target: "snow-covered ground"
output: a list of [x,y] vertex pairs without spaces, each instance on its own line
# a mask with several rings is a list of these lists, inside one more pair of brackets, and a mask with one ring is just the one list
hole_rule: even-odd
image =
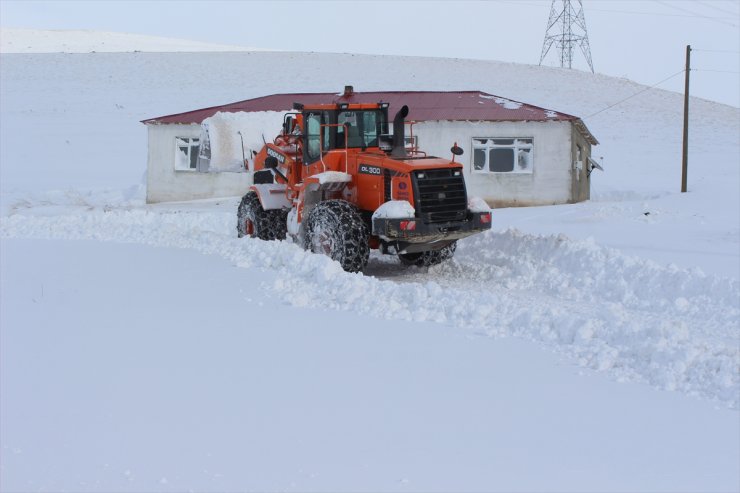
[[[259,242],[220,238],[213,232],[214,248],[243,253],[244,266],[192,249],[92,241],[2,239],[2,356],[1,360],[2,491],[663,491],[733,491],[737,484],[737,413],[673,392],[657,392],[647,385],[621,384],[603,374],[586,371],[520,338],[487,337],[486,332],[447,324],[380,319],[318,305],[293,309],[285,301],[291,297],[277,259],[306,261],[326,285],[342,276],[327,262],[269,248]],[[406,285],[409,295],[422,297],[423,284]],[[302,293],[305,302],[328,295],[323,291]],[[370,301],[355,300],[356,306],[369,308]],[[386,278],[389,291],[399,289]]]
[[[0,60],[0,412],[0,489],[113,491],[251,490],[520,491],[737,491],[740,487],[740,285],[740,109],[693,98],[688,194],[680,194],[681,95],[651,90],[590,118],[594,113],[645,88],[629,81],[558,69],[481,61],[326,54],[230,53],[3,54]],[[146,133],[139,119],[280,92],[340,90],[347,83],[359,90],[410,89],[474,89],[582,116],[602,144],[593,153],[604,156],[605,172],[593,174],[593,201],[567,206],[495,210],[493,231],[462,241],[452,262],[429,269],[403,268],[393,258],[374,255],[365,275],[347,274],[326,258],[309,254],[290,243],[235,238],[236,198],[181,204],[143,205]]]

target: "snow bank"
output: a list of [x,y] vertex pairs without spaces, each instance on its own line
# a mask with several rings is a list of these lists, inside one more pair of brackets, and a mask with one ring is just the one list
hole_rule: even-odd
[[[430,269],[402,268],[394,258],[373,256],[366,275],[344,273],[338,264],[325,257],[306,252],[289,242],[266,242],[249,239],[236,240],[233,210],[214,212],[180,210],[156,212],[153,208],[123,210],[96,210],[70,215],[43,216],[20,214],[0,218],[0,234],[5,237],[79,239],[143,243],[168,247],[191,248],[204,253],[221,255],[240,266],[276,269],[277,280],[266,288],[277,295],[292,292],[289,302],[296,306],[353,311],[361,316],[418,321],[432,321],[465,328],[494,337],[518,336],[530,339],[558,351],[584,367],[610,372],[615,378],[646,383],[661,389],[674,390],[710,399],[732,408],[738,408],[740,355],[736,340],[740,315],[738,282],[629,257],[587,241],[574,241],[562,236],[532,236],[513,230],[490,232],[461,242],[455,260]],[[383,280],[384,275],[396,281]]]
[[253,165],[252,151],[258,152],[263,146],[265,141],[272,142],[280,131],[283,122],[284,112],[266,111],[262,112],[219,112],[203,121],[202,128],[201,142],[204,142],[205,134],[207,134],[210,150],[210,160],[209,171],[217,172],[230,171],[243,171],[243,155],[247,158],[251,170]]
[[121,190],[116,189],[80,190],[71,189],[65,190],[42,191],[31,193],[24,192],[6,193],[2,194],[0,202],[0,214],[7,215],[29,211],[35,214],[45,215],[58,213],[69,214],[72,210],[87,211],[98,209],[107,210],[115,208],[141,206],[145,205],[146,192],[144,183]]

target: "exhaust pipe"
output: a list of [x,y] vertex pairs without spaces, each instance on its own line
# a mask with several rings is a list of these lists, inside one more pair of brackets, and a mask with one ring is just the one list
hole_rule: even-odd
[[393,146],[391,154],[394,156],[406,156],[405,145],[405,126],[404,121],[409,112],[408,106],[404,105],[396,114],[393,121]]

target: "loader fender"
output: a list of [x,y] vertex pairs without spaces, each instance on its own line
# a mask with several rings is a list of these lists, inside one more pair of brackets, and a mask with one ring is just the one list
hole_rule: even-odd
[[249,189],[255,191],[264,210],[291,209],[291,204],[286,195],[286,185],[282,184],[254,184]]
[[307,189],[311,191],[339,191],[345,188],[352,180],[352,176],[346,173],[335,171],[328,171],[308,177],[304,182]]

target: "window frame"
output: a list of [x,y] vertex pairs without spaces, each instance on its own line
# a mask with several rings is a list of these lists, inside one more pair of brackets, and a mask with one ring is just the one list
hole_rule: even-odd
[[[470,165],[471,173],[479,174],[498,175],[533,175],[535,163],[535,138],[532,136],[505,137],[497,136],[495,137],[473,137],[471,140],[471,152]],[[496,149],[500,150],[509,149],[513,150],[513,169],[509,171],[497,171],[491,170],[491,151]],[[521,151],[527,151],[529,154],[529,166],[524,170],[517,170],[517,161]],[[476,150],[484,150],[485,161],[481,169],[477,169],[475,161]],[[495,144],[495,140],[503,140],[512,141],[512,144]],[[486,141],[482,144],[480,141]]]
[[[322,143],[322,138],[326,139],[327,138],[322,131],[322,126],[325,122],[325,111],[309,111],[304,114],[305,129],[304,146],[305,152],[304,165],[309,165],[321,159],[322,155],[322,147],[325,152],[326,150]],[[311,125],[312,117],[318,117],[318,133],[311,133]],[[319,146],[316,155],[312,154],[311,141],[312,137],[316,140]]]
[[[175,152],[174,167],[175,171],[194,172],[198,172],[198,156],[200,152],[200,137],[189,137],[175,136],[174,142]],[[178,153],[182,152],[182,147],[187,146],[187,162],[189,166],[186,168],[179,165],[180,159]]]

